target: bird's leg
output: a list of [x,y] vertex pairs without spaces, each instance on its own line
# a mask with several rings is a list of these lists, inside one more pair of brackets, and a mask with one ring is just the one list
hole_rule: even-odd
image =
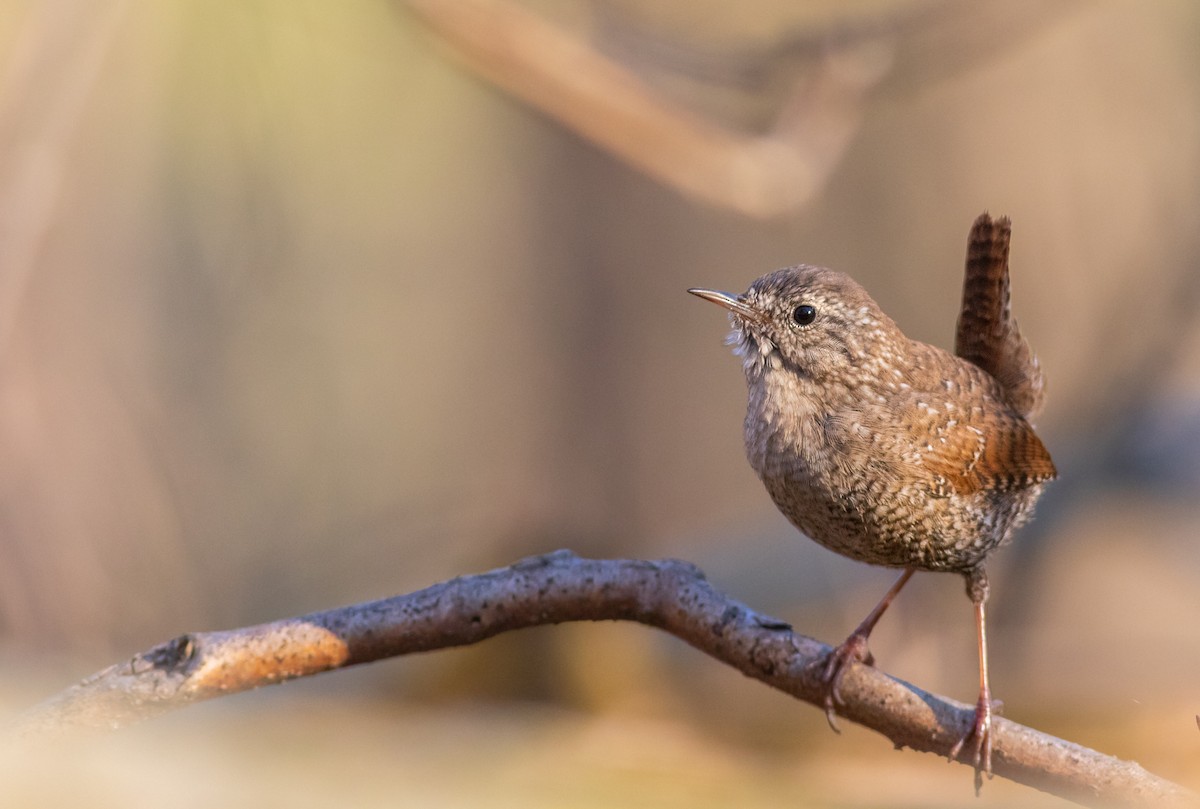
[[987,577],[981,569],[968,575],[967,591],[973,602],[976,620],[979,661],[979,674],[980,692],[971,726],[949,752],[950,761],[956,760],[969,740],[974,750],[972,761],[975,769],[975,789],[978,796],[983,780],[983,773],[992,778],[992,741],[991,737],[992,715],[992,700],[988,681],[985,606],[988,590]]
[[827,720],[833,731],[841,733],[835,718],[836,705],[842,703],[840,692],[840,683],[844,672],[850,663],[858,661],[873,666],[874,660],[868,648],[868,638],[875,625],[893,600],[914,573],[915,569],[906,569],[867,616],[842,644],[832,650],[826,659],[821,679],[826,689],[824,704]]

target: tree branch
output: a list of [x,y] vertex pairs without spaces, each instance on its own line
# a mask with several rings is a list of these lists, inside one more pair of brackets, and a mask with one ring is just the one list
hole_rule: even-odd
[[[16,721],[15,732],[27,739],[51,737],[82,729],[113,729],[200,700],[389,657],[475,643],[511,629],[581,620],[628,620],[663,629],[705,653],[781,691],[820,706],[823,696],[816,665],[830,651],[828,646],[793,632],[787,624],[759,614],[713,588],[696,567],[683,561],[588,560],[562,550],[490,572],[453,579],[414,593],[242,629],[184,635],[104,670],[29,710]],[[1194,794],[1139,767],[998,717],[994,727],[994,771],[999,775],[1084,804],[1112,806],[1195,802]],[[846,703],[839,714],[883,734],[899,747],[946,755],[972,719],[972,707],[934,695],[867,666],[855,665],[847,672],[840,689]]]

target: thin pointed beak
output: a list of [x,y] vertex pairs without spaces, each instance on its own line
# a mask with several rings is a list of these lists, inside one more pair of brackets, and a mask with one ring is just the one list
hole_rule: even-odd
[[748,304],[738,296],[726,292],[701,288],[692,288],[687,290],[690,293],[727,309],[746,320],[757,323],[763,322],[764,313],[758,309]]

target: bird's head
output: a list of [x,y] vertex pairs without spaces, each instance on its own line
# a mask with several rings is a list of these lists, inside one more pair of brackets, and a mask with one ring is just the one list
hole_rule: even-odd
[[728,309],[733,329],[728,341],[743,361],[748,380],[753,381],[772,368],[785,368],[815,380],[837,375],[854,374],[869,365],[887,363],[903,346],[904,336],[858,283],[842,273],[810,265],[800,265],[781,269],[758,278],[743,295],[699,288],[688,289],[690,293]]

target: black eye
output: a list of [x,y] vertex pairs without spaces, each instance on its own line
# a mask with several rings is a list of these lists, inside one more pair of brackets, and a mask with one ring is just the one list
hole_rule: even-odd
[[792,314],[793,319],[796,324],[801,326],[805,326],[811,324],[815,320],[817,312],[815,306],[804,304],[795,308]]

